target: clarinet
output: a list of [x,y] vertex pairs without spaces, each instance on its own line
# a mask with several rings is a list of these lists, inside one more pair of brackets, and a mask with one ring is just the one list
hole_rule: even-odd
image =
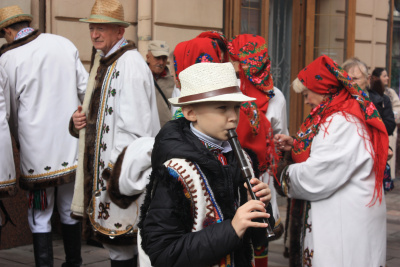
[[[259,200],[259,199],[252,190],[252,186],[250,182],[252,175],[251,170],[246,159],[240,144],[238,140],[236,131],[234,129],[230,129],[229,131],[228,129],[228,136],[229,140],[228,140],[234,152],[236,158],[239,163],[239,164],[243,178],[245,178],[246,183],[251,196],[253,200]],[[261,218],[262,222],[268,224],[267,231],[267,237],[269,238],[275,236],[275,235],[272,229],[268,220],[269,219]]]

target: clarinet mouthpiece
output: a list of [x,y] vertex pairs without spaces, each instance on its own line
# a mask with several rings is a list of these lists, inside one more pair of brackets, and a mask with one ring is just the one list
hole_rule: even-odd
[[229,129],[228,132],[228,138],[230,139],[234,138],[237,138],[237,134],[235,130],[236,129]]

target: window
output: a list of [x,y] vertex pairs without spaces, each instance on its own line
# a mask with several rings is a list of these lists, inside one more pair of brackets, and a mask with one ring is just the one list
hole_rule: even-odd
[[324,0],[320,1],[316,1],[315,10],[315,29],[314,36],[315,40],[314,47],[314,59],[324,54],[330,57],[340,64],[342,63],[345,56],[345,22],[346,16],[345,12],[346,0],[339,0],[333,1]]
[[259,35],[261,34],[261,18],[262,14],[261,13],[262,1],[260,0],[241,0],[241,26],[240,33],[247,33]]

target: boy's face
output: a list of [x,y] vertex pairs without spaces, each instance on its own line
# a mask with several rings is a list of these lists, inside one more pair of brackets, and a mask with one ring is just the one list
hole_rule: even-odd
[[212,102],[200,103],[192,105],[183,106],[182,111],[186,119],[192,122],[194,127],[201,132],[209,136],[219,140],[224,141],[229,140],[227,135],[229,129],[236,129],[239,119],[239,114],[241,103],[239,102],[232,102],[227,101],[223,102]]

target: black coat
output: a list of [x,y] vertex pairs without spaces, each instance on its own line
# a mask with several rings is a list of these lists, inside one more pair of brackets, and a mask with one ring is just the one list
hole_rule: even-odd
[[394,115],[390,99],[386,94],[382,96],[375,91],[371,90],[369,90],[369,97],[370,99],[377,109],[385,125],[388,135],[392,135],[396,126]]
[[[209,266],[218,263],[220,259],[234,251],[235,266],[251,266],[252,251],[251,242],[256,246],[266,241],[266,230],[250,228],[240,240],[231,224],[231,220],[235,214],[234,202],[239,198],[238,191],[242,200],[247,199],[247,192],[243,185],[244,181],[241,176],[233,152],[225,153],[228,166],[223,166],[215,157],[199,140],[190,130],[189,122],[182,118],[167,123],[157,135],[152,155],[152,162],[153,170],[147,190],[145,202],[141,210],[141,219],[139,224],[142,240],[142,247],[149,256],[153,266]],[[207,178],[212,189],[216,200],[224,216],[224,222],[211,225],[197,232],[192,232],[193,221],[190,209],[190,201],[185,197],[182,185],[169,174],[163,163],[172,158],[182,158],[197,163]],[[267,209],[271,216],[271,226],[273,224],[271,204]]]

